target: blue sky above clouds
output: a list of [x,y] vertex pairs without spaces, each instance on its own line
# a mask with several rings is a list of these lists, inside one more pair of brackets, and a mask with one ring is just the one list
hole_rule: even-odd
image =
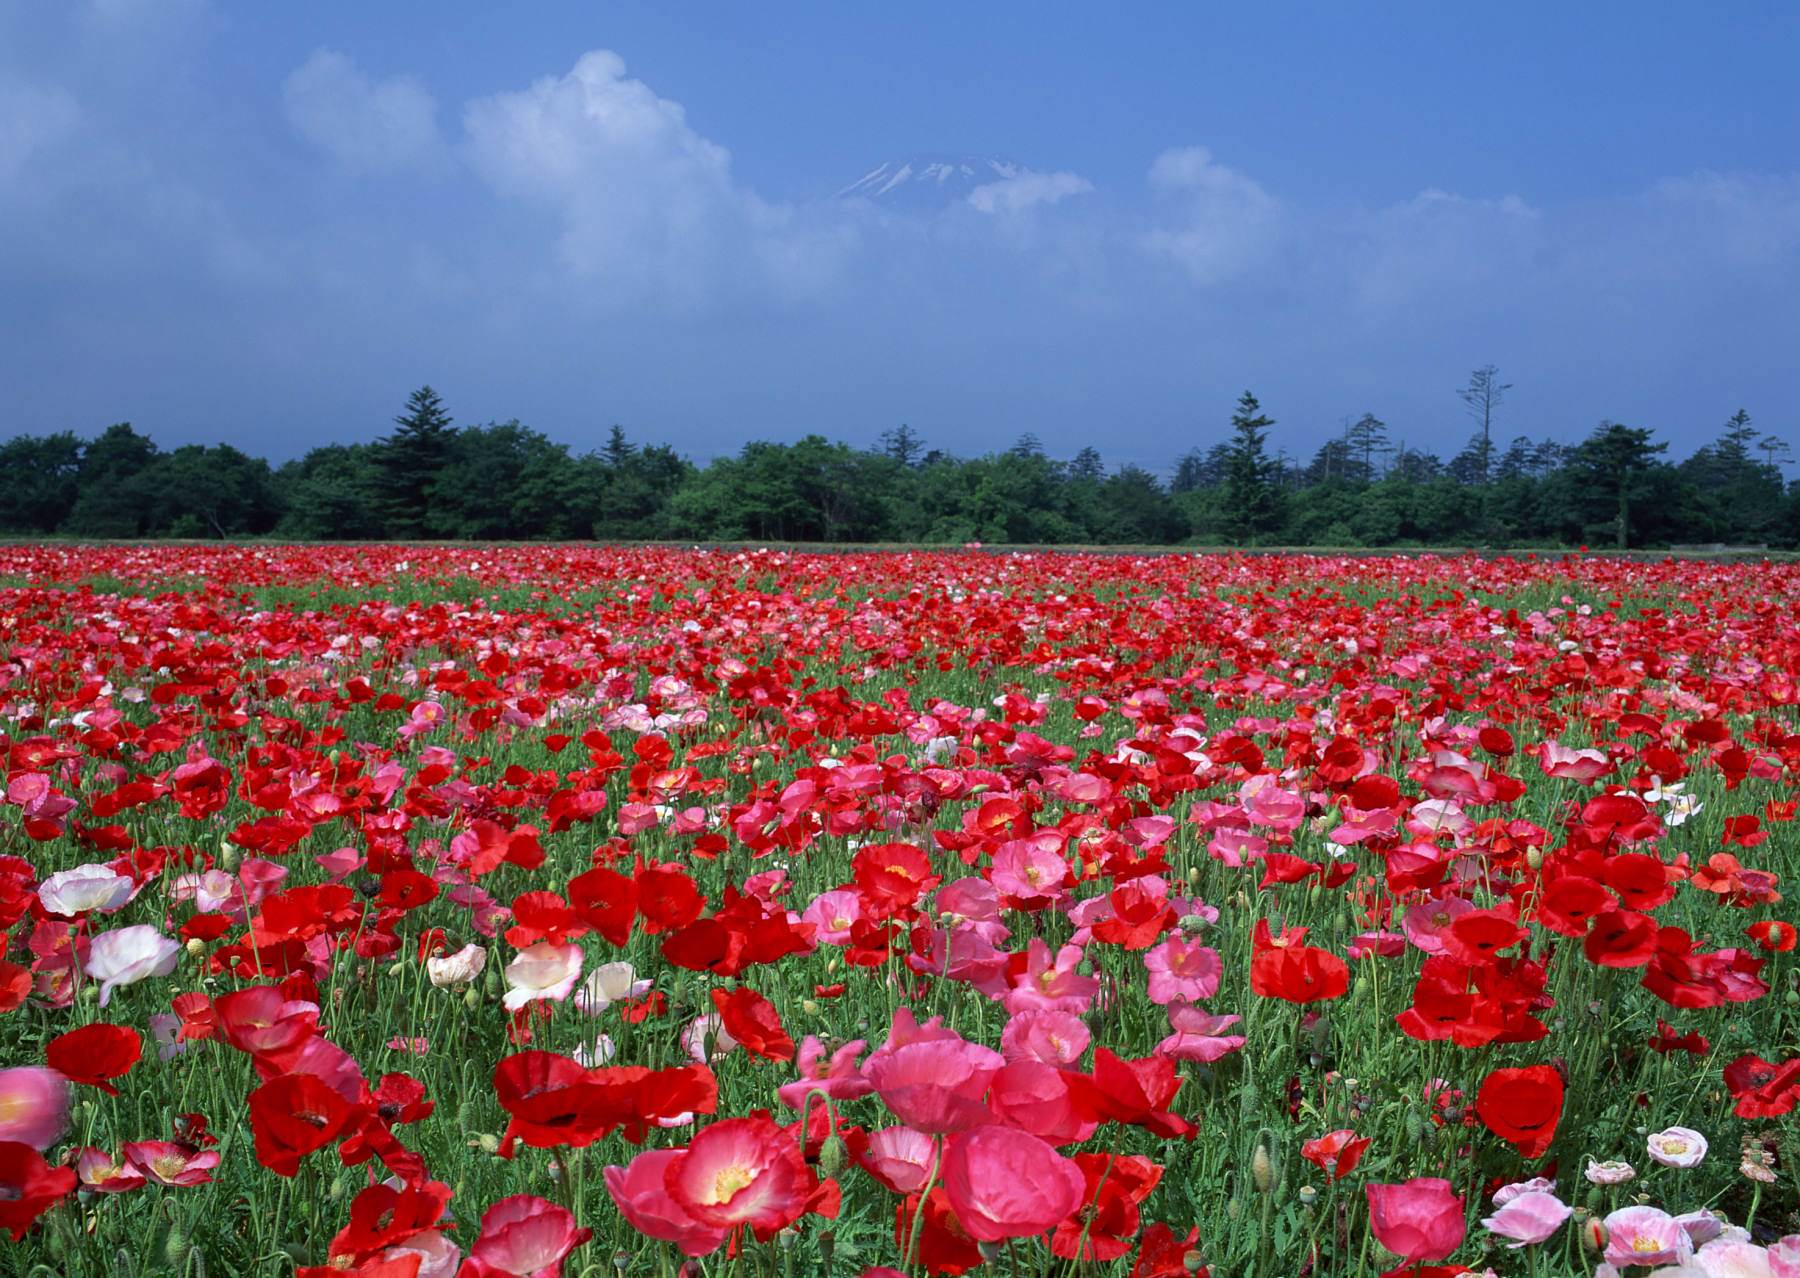
[[[1778,5],[1251,6],[534,4],[232,5],[194,0],[0,0],[0,371],[11,430],[96,429],[126,417],[165,443],[229,440],[282,459],[316,443],[375,435],[414,384],[432,381],[461,421],[514,417],[582,447],[614,423],[697,456],[813,431],[864,443],[900,420],[955,452],[1005,446],[1027,429],[1064,455],[1092,441],[1109,461],[1164,467],[1184,448],[1218,438],[1237,392],[1251,386],[1278,420],[1276,444],[1307,455],[1347,416],[1373,410],[1410,444],[1453,454],[1468,432],[1452,390],[1476,364],[1495,362],[1516,385],[1501,430],[1576,439],[1604,415],[1656,428],[1684,452],[1739,406],[1800,444],[1800,392],[1790,373],[1800,313],[1800,100],[1788,86],[1800,43],[1800,10]],[[837,200],[835,193],[882,163],[919,155],[1003,157],[1020,167],[935,200]]]

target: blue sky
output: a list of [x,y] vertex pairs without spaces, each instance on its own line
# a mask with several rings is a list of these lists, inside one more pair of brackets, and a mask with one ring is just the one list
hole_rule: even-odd
[[[317,443],[377,435],[412,385],[432,381],[462,422],[515,417],[582,448],[614,422],[697,457],[812,431],[863,443],[901,420],[953,452],[1003,447],[1027,429],[1063,455],[1094,442],[1107,460],[1165,468],[1184,448],[1214,442],[1246,385],[1278,420],[1275,443],[1306,456],[1347,417],[1373,411],[1410,444],[1452,454],[1469,432],[1453,392],[1473,366],[1493,361],[1514,385],[1498,430],[1574,440],[1604,416],[1653,427],[1685,453],[1739,406],[1800,446],[1800,384],[1790,374],[1800,313],[1800,96],[1791,92],[1800,10],[1784,5],[1201,6],[489,3],[231,5],[194,0],[0,0],[0,368],[10,432],[97,428],[127,418],[165,444],[229,440],[280,460]],[[1030,169],[973,199],[903,210],[831,197],[877,163],[918,153],[1005,155]]]

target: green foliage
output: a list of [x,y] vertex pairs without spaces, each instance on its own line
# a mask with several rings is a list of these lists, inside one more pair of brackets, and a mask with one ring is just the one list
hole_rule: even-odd
[[[1785,444],[1761,435],[1743,411],[1726,422],[1718,439],[1671,466],[1650,431],[1606,422],[1575,449],[1519,435],[1493,457],[1489,482],[1477,482],[1485,459],[1481,434],[1448,465],[1401,440],[1390,447],[1385,423],[1369,412],[1351,420],[1303,467],[1290,467],[1267,447],[1272,421],[1248,392],[1239,400],[1228,438],[1188,448],[1167,480],[1135,464],[1110,469],[1097,446],[1058,461],[1028,432],[1006,451],[963,459],[932,448],[908,425],[888,430],[871,450],[811,435],[791,443],[756,440],[699,468],[666,445],[638,445],[616,424],[596,451],[580,454],[517,421],[456,428],[437,393],[422,386],[387,436],[369,443],[323,446],[275,469],[229,445],[186,446],[167,452],[123,422],[86,443],[70,433],[19,437],[0,445],[0,532],[30,536],[219,538],[264,535],[306,540],[471,539],[715,540],[1138,545],[1499,546],[1577,544],[1652,547],[1684,542],[1800,545],[1800,495],[1789,490],[1778,464]],[[1505,386],[1490,379],[1489,413]]]

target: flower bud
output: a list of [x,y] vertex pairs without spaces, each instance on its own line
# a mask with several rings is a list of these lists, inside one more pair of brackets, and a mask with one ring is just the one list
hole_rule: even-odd
[[1266,1194],[1272,1188],[1273,1173],[1270,1155],[1265,1145],[1259,1144],[1254,1151],[1251,1164],[1252,1178],[1258,1192]]
[[1608,1232],[1600,1217],[1590,1217],[1584,1224],[1581,1232],[1582,1240],[1587,1247],[1595,1251],[1605,1250],[1608,1240]]
[[829,1177],[835,1177],[843,1170],[847,1160],[847,1148],[844,1139],[833,1133],[822,1142],[819,1157],[819,1168]]

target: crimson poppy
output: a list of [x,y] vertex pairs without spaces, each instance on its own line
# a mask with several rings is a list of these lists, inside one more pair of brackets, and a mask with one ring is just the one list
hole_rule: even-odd
[[1483,1082],[1477,1094],[1475,1109],[1485,1126],[1511,1144],[1527,1159],[1540,1158],[1553,1140],[1563,1107],[1565,1087],[1561,1074],[1550,1065],[1535,1065],[1522,1068],[1493,1070]]
[[135,1030],[103,1022],[99,1022],[60,1034],[46,1046],[46,1063],[72,1081],[93,1086],[110,1095],[118,1096],[118,1089],[110,1081],[128,1074],[141,1056],[142,1039]]

